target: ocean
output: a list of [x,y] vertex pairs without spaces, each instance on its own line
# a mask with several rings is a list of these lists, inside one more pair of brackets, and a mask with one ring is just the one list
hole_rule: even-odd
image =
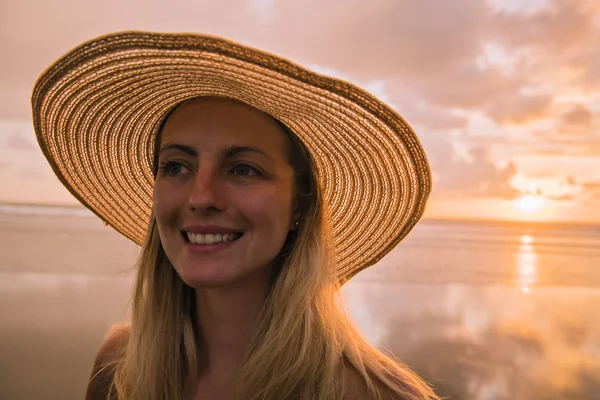
[[[437,220],[422,220],[404,241],[380,262],[357,275],[342,289],[353,318],[371,343],[392,354],[417,371],[435,387],[440,395],[459,400],[497,400],[600,399],[600,226],[564,224]],[[67,207],[0,205],[0,399],[82,399],[94,357],[109,326],[126,318],[132,277],[131,270],[139,249],[83,208]]]

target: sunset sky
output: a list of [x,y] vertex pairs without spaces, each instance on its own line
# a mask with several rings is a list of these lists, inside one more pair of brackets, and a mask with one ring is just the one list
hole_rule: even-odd
[[343,78],[365,88],[395,108],[413,126],[426,148],[434,176],[434,190],[426,211],[427,217],[600,222],[600,2],[583,0],[333,0],[213,0],[127,1],[25,0],[4,3],[0,15],[0,50],[3,55],[0,70],[0,202],[58,204],[78,203],[59,183],[38,148],[31,124],[30,95],[35,79],[51,62],[82,41],[113,31],[135,29],[171,32],[199,32],[222,36],[281,55],[318,72]]

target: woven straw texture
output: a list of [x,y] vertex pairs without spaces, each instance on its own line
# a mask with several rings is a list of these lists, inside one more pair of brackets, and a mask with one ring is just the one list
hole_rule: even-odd
[[276,56],[219,38],[196,34],[166,34],[143,32],[121,32],[100,37],[85,43],[60,58],[41,75],[34,88],[32,102],[34,126],[39,144],[58,178],[77,199],[105,222],[139,245],[143,242],[152,206],[152,166],[154,137],[162,120],[170,109],[184,100],[200,96],[220,96],[239,100],[264,111],[286,124],[305,144],[315,159],[320,182],[331,219],[335,248],[335,258],[341,282],[378,261],[399,243],[420,219],[431,190],[431,176],[424,150],[412,129],[396,112],[368,93],[346,82],[317,74]]

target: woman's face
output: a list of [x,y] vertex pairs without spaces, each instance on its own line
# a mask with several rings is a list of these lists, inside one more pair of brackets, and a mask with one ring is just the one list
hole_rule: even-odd
[[289,162],[289,143],[285,134],[273,119],[252,107],[224,99],[196,99],[184,103],[174,110],[164,124],[160,139],[157,174],[154,187],[154,211],[162,244],[166,254],[184,282],[193,287],[215,287],[234,283],[250,277],[269,276],[271,263],[281,249],[288,233],[293,227],[294,172]]

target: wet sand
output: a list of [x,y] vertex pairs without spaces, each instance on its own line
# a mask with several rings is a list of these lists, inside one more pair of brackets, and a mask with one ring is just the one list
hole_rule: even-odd
[[[442,395],[461,400],[505,399],[518,400],[591,399],[600,392],[600,268],[592,268],[596,258],[593,244],[580,251],[582,240],[573,240],[579,246],[575,253],[562,245],[546,248],[525,243],[508,246],[480,242],[481,234],[463,233],[459,247],[446,246],[444,236],[460,237],[454,230],[436,227],[423,228],[379,265],[360,274],[343,288],[353,316],[371,343],[390,350],[429,379]],[[8,215],[0,213],[0,325],[0,399],[83,399],[94,357],[110,325],[126,319],[132,277],[130,269],[137,255],[137,247],[93,217],[66,215]],[[476,259],[489,260],[489,264],[470,265],[462,260],[473,253]],[[433,244],[425,238],[432,233],[441,242]],[[563,265],[570,260],[579,261],[569,269]],[[504,232],[501,241],[513,240]]]

